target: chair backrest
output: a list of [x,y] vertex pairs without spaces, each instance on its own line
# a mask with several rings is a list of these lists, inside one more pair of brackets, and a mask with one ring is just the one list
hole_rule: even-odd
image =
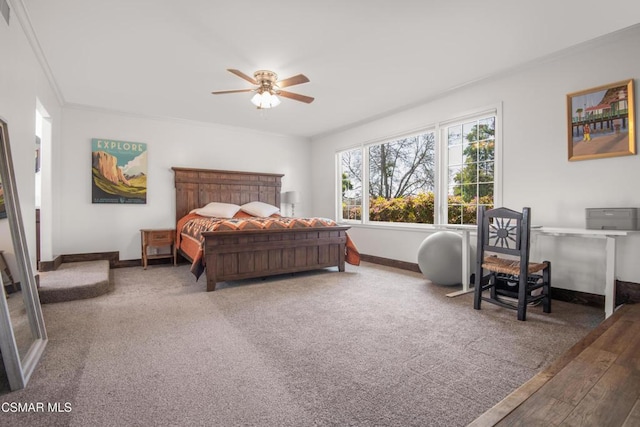
[[524,207],[522,213],[503,207],[487,210],[481,205],[478,214],[478,244],[477,248],[478,262],[482,263],[485,251],[501,253],[516,256],[520,258],[521,265],[526,269],[529,259],[530,215],[530,208]]

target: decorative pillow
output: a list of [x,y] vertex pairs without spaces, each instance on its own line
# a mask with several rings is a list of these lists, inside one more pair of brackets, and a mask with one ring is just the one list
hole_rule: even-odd
[[203,207],[192,210],[190,213],[195,213],[199,215],[208,217],[227,218],[231,218],[240,210],[240,206],[233,204],[214,202],[212,202]]
[[243,205],[239,208],[243,211],[251,215],[258,217],[268,217],[280,211],[280,209],[272,205],[258,201],[254,201]]

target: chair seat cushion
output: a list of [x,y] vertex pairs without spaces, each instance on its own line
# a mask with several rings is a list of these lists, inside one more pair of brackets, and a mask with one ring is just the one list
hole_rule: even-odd
[[[502,258],[495,256],[486,256],[484,260],[482,267],[488,270],[500,273],[516,275],[520,274],[520,264],[519,260],[511,260]],[[531,274],[549,267],[547,262],[540,263],[528,263],[528,273]]]

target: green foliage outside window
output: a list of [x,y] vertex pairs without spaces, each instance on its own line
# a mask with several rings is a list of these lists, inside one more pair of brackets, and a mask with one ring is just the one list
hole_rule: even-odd
[[[433,224],[435,208],[433,192],[387,200],[381,197],[374,199],[370,202],[369,221]],[[493,196],[484,196],[476,201],[464,202],[460,196],[449,196],[449,204],[456,207],[448,209],[448,224],[476,224],[477,205],[485,205],[489,208],[493,208]],[[361,219],[361,210],[360,206],[348,208],[343,204],[343,219]]]
[[[464,153],[465,163],[460,172],[454,175],[453,180],[457,185],[453,187],[453,194],[462,198],[465,203],[468,203],[477,197],[493,196],[493,185],[475,185],[479,183],[492,183],[494,180],[494,161],[495,143],[494,139],[495,129],[491,126],[484,124],[474,126],[472,131],[466,137],[470,144],[464,148]],[[452,205],[451,200],[448,205]]]
[[343,172],[342,175],[342,195],[343,199],[346,191],[351,190],[353,189],[353,185],[350,180],[348,174]]

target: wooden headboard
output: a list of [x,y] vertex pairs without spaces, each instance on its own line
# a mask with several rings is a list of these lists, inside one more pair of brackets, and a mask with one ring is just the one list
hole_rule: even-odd
[[176,221],[188,213],[193,209],[201,207],[211,202],[231,203],[241,205],[253,201],[259,201],[280,207],[281,187],[281,179],[284,174],[275,174],[217,170],[172,167],[175,175],[176,201]]

